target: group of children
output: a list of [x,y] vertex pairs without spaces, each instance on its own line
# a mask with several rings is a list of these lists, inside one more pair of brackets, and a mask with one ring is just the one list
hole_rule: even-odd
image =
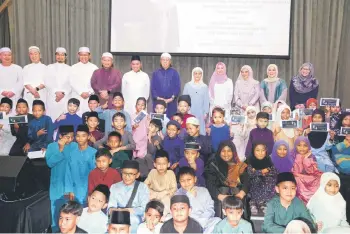
[[[273,104],[264,102],[260,113],[253,105],[245,108],[246,122],[237,124],[225,122],[225,110],[219,107],[212,108],[210,125],[206,126],[206,135],[200,135],[200,120],[190,114],[192,100],[188,94],[178,97],[178,112],[169,119],[166,115],[166,101],[156,100],[154,114],[148,114],[143,118],[139,118],[146,110],[146,98],[139,97],[135,104],[135,113],[128,113],[123,108],[125,99],[119,91],[113,95],[112,103],[115,109],[108,109],[107,104],[100,106],[98,96],[91,95],[88,102],[90,111],[78,116],[80,101],[74,98],[68,100],[67,111],[55,120],[45,115],[45,104],[38,99],[33,102],[31,114],[26,101],[19,98],[16,107],[17,115],[27,115],[28,123],[0,124],[0,149],[2,155],[24,156],[33,151],[45,151],[45,160],[51,169],[50,194],[53,230],[70,234],[74,227],[76,231],[120,233],[126,231],[144,233],[228,233],[252,233],[252,227],[249,221],[251,215],[265,215],[263,230],[269,233],[283,233],[291,220],[301,219],[293,224],[307,223],[311,230],[323,231],[332,228],[346,226],[346,204],[339,191],[341,179],[334,173],[349,174],[350,135],[343,136],[340,131],[341,127],[350,127],[350,113],[341,111],[341,107],[329,107],[317,110],[317,100],[311,99],[304,105],[297,105],[294,111],[282,100]],[[11,117],[13,102],[4,96],[1,100],[0,111]],[[310,123],[329,122],[330,132],[310,131]],[[295,128],[281,128],[281,120],[297,120],[299,126]],[[314,109],[311,116],[303,114],[305,108]],[[325,212],[338,214],[328,220]],[[74,219],[66,218],[72,214]]]

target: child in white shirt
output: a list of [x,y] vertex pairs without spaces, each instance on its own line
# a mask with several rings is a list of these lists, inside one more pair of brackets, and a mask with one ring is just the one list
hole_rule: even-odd
[[78,223],[78,226],[83,229],[89,233],[104,233],[107,231],[107,227],[108,219],[105,213],[103,213],[102,209],[106,209],[108,204],[110,193],[108,186],[102,184],[98,184],[95,188],[91,194],[88,198],[88,207],[83,209],[83,212]]

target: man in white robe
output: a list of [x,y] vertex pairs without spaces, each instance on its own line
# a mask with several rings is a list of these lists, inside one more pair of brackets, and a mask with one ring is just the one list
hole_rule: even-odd
[[[23,76],[22,72],[23,72],[21,67],[17,65],[12,63],[12,52],[10,48],[5,47],[0,49],[0,58],[1,62],[0,67],[0,99],[4,97],[8,97],[13,101],[14,105],[16,104],[18,99],[22,97],[23,85]],[[12,109],[15,110],[15,108]]]
[[88,102],[90,95],[94,93],[94,92],[91,86],[91,78],[94,71],[98,69],[98,67],[90,62],[89,61],[91,57],[89,47],[80,47],[78,54],[79,58],[79,62],[73,65],[72,66],[72,76],[71,80],[72,92],[72,97],[77,98],[80,102],[80,107],[77,113],[80,117],[84,113],[90,110],[88,106]]
[[136,55],[131,57],[131,71],[125,73],[122,79],[122,91],[125,101],[124,108],[130,115],[134,114],[136,110],[135,108],[137,99],[140,97],[144,97],[147,101],[149,97],[150,87],[150,81],[149,77],[146,73],[141,70],[142,66],[140,57]]
[[72,69],[70,65],[65,64],[67,55],[65,48],[57,47],[55,55],[56,59],[56,63],[47,66],[47,75],[45,80],[45,84],[47,89],[46,114],[54,121],[62,114],[67,112],[68,101],[71,95],[71,83],[70,81],[72,73]]
[[32,111],[32,104],[34,100],[41,100],[46,103],[47,96],[47,92],[44,81],[47,74],[47,66],[40,61],[41,56],[39,48],[35,46],[31,46],[29,49],[29,56],[32,63],[27,65],[23,68],[23,72],[24,92],[23,97],[28,103],[30,114]]

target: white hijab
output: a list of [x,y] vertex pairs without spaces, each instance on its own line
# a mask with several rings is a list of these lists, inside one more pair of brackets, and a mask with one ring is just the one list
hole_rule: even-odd
[[[277,112],[275,116],[275,124],[278,124],[280,126],[282,120],[281,115],[284,110],[287,109],[290,111],[290,115],[292,116],[292,112],[289,106],[287,105],[281,105],[277,110]],[[287,137],[292,138],[296,135],[295,134],[294,129],[288,129],[282,128],[282,130]]]
[[[275,82],[279,80],[278,75],[278,68],[276,64],[270,64],[267,68],[267,78],[264,79],[265,82],[270,83]],[[270,77],[269,74],[269,68],[272,68],[270,67],[274,67],[276,71],[276,73],[274,77]]]
[[258,113],[258,109],[254,106],[248,106],[245,111],[245,116],[247,116],[247,123],[249,126],[250,127],[255,127],[257,123],[256,120],[256,118],[252,119],[249,119],[247,114],[249,110],[250,111],[255,111],[256,115],[255,113],[255,117],[256,117],[256,116]]
[[325,188],[327,184],[330,180],[334,180],[338,182],[340,188],[340,181],[339,177],[335,174],[331,172],[326,172],[322,174],[320,182],[320,186],[318,189],[308,202],[307,207],[314,218],[315,218],[316,222],[323,221],[323,229],[339,226],[341,225],[341,221],[346,217],[346,202],[342,196],[339,191],[336,195],[332,196],[326,193]]
[[[191,76],[192,77],[190,83],[192,85],[196,87],[206,86],[206,85],[203,81],[204,74],[203,73],[203,69],[199,67],[195,67],[192,71]],[[200,79],[199,83],[195,83],[194,78],[194,72],[199,72],[202,74],[201,81]]]

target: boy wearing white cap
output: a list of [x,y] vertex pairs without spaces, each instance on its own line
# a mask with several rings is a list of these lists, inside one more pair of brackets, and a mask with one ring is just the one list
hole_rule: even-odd
[[72,66],[72,76],[71,81],[72,89],[72,97],[77,98],[80,102],[80,108],[77,113],[80,117],[84,112],[90,111],[88,106],[88,102],[90,95],[94,93],[94,92],[91,86],[91,78],[94,71],[99,68],[94,64],[89,61],[91,57],[89,47],[80,47],[78,52],[79,62],[73,65]]
[[24,88],[25,88],[23,96],[24,99],[27,100],[30,112],[31,112],[32,108],[32,104],[34,100],[38,100],[39,99],[46,103],[47,94],[45,86],[45,77],[47,74],[47,66],[41,63],[40,59],[41,59],[40,49],[36,46],[32,46],[28,49],[30,61],[31,59],[31,64],[26,65],[23,69],[23,76]]
[[113,109],[113,103],[112,105],[113,98],[113,94],[121,91],[122,76],[121,72],[113,67],[113,55],[108,52],[103,53],[101,58],[102,68],[94,71],[91,80],[91,86],[95,93],[99,97],[101,106],[104,106],[105,103],[108,102],[108,109]]
[[47,108],[46,115],[50,116],[52,119],[56,119],[62,114],[66,111],[66,107],[68,100],[70,97],[72,88],[71,87],[72,68],[69,65],[65,64],[67,55],[66,49],[62,47],[57,47],[55,55],[56,63],[48,65],[47,70],[47,75],[45,80],[45,84],[47,89]]
[[22,68],[12,62],[12,53],[11,49],[7,47],[3,47],[2,49],[1,47],[0,57],[1,61],[0,68],[0,99],[4,97],[10,98],[13,102],[13,103],[17,103],[17,101],[21,96],[23,89],[23,83]]

